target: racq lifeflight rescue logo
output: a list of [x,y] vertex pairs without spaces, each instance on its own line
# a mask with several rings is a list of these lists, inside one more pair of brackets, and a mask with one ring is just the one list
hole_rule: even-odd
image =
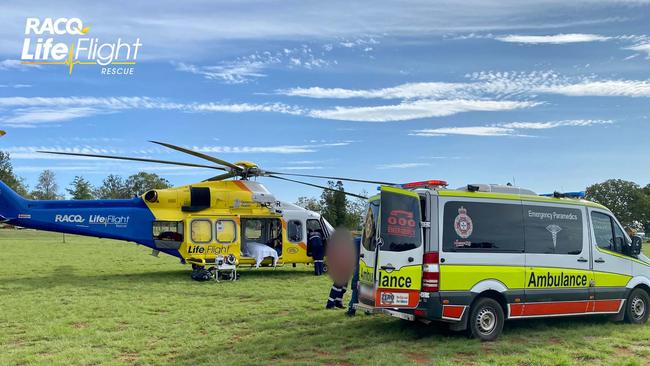
[[133,42],[126,42],[119,38],[113,42],[104,42],[98,38],[89,36],[90,27],[85,25],[80,18],[27,18],[25,25],[25,36],[21,56],[22,64],[41,65],[67,65],[69,74],[71,74],[75,65],[100,65],[100,75],[133,75],[139,51],[142,45],[139,37]]

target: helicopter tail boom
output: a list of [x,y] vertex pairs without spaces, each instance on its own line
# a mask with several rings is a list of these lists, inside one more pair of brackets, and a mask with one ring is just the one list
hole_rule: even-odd
[[[22,197],[12,190],[4,183],[0,181],[0,219],[11,225],[41,230],[129,241],[134,242],[156,249],[152,234],[152,223],[156,219],[141,197],[128,199],[92,200],[29,200]],[[171,255],[180,256],[176,250],[161,250]]]

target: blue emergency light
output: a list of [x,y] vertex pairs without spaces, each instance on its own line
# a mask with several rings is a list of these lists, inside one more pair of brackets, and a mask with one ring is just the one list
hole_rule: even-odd
[[550,197],[559,198],[584,198],[585,196],[585,191],[567,192],[565,192],[561,193],[556,191],[556,192],[549,194],[540,194],[540,196]]

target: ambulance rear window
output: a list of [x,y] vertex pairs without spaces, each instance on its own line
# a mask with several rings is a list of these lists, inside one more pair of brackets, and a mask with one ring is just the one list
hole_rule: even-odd
[[402,252],[417,248],[422,245],[421,232],[420,200],[418,196],[413,196],[387,191],[382,191],[380,208],[381,210],[380,220],[381,238],[383,242],[380,250],[385,251]]

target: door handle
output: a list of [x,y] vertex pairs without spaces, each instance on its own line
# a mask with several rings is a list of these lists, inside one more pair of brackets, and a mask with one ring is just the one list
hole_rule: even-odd
[[586,258],[582,257],[581,257],[576,260],[579,262],[588,262],[588,260]]
[[599,258],[595,260],[594,261],[594,262],[599,263],[605,263],[605,260],[603,258]]
[[384,266],[379,267],[383,270],[395,270],[395,267],[391,265],[387,265],[385,266]]
[[365,254],[364,253],[360,253],[359,257],[360,255],[360,258],[364,258],[365,256]]

